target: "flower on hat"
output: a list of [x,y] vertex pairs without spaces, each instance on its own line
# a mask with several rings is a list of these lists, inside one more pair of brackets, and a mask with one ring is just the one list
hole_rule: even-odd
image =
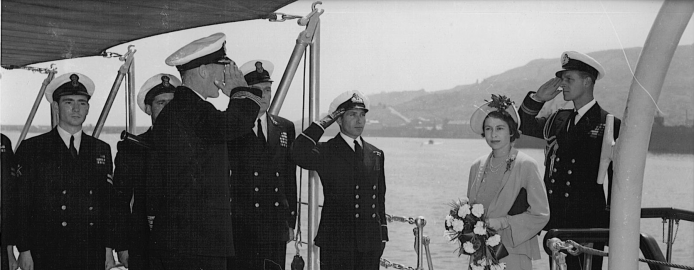
[[495,108],[499,111],[504,111],[510,106],[514,104],[514,101],[513,101],[509,98],[503,95],[498,95],[492,94],[492,101],[486,100],[485,101],[489,102],[488,106],[494,108]]

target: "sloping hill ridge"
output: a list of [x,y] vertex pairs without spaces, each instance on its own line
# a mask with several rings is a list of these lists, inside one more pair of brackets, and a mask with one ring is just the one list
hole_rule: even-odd
[[[423,90],[392,92],[383,93],[370,96],[374,109],[369,114],[369,120],[376,120],[386,128],[404,125],[401,117],[392,115],[390,108],[391,107],[409,119],[425,119],[444,124],[450,120],[459,122],[468,120],[474,110],[494,93],[507,95],[519,105],[528,91],[535,91],[538,87],[551,78],[559,68],[559,58],[533,60],[524,66],[512,69],[500,74],[489,77],[476,84],[462,85],[446,90],[427,92]],[[685,125],[687,114],[690,119],[694,119],[694,74],[690,74],[694,64],[694,45],[684,45],[678,47],[672,60],[658,103],[660,110],[664,113],[665,125]],[[607,75],[596,83],[595,97],[601,105],[616,116],[622,118],[626,104],[629,88],[632,81],[632,75],[642,48],[620,49],[588,53],[605,67]],[[625,54],[631,67],[626,63]]]

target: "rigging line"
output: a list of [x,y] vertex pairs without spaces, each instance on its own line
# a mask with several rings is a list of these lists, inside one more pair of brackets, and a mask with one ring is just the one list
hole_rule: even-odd
[[[303,186],[303,169],[300,169],[299,176],[298,202],[297,213],[297,230],[295,240],[295,248],[298,256],[300,252],[299,246],[301,246],[303,242],[302,238],[301,227],[302,190]],[[306,48],[304,51],[303,72],[302,83],[302,102],[301,125],[301,130],[303,131],[305,127],[305,120],[306,88]]]
[[633,79],[635,80],[640,87],[649,97],[655,106],[657,111],[663,115],[664,113],[659,107],[657,103],[652,96],[648,90],[640,83],[633,70],[630,64],[628,59],[623,45],[618,33],[617,32],[613,22],[610,17],[605,8],[601,0],[600,4],[604,13],[608,20],[618,41],[625,60]]

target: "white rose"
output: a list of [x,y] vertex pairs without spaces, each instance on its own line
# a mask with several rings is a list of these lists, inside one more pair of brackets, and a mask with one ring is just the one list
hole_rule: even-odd
[[476,265],[477,264],[472,264],[471,267],[472,270],[483,270],[485,269],[484,266]]
[[471,213],[469,204],[464,204],[459,208],[458,213],[457,213],[459,217],[463,218],[469,214]]
[[471,254],[475,252],[474,245],[470,242],[468,241],[463,244],[463,250],[468,253]]
[[454,219],[452,222],[453,230],[457,232],[462,232],[464,228],[464,223],[463,221],[458,219]]
[[477,261],[477,265],[484,266],[488,265],[487,264],[487,260],[485,259],[481,259]]
[[452,223],[453,219],[454,218],[450,215],[447,215],[445,218],[445,223],[446,227],[450,227]]
[[472,207],[472,214],[479,218],[484,214],[484,206],[481,204],[474,204]]
[[484,222],[480,221],[478,221],[475,225],[473,231],[475,234],[480,235],[486,235],[486,229],[484,226]]
[[500,234],[499,236],[498,234],[491,237],[490,237],[486,240],[486,244],[489,246],[493,247],[498,245],[500,242]]

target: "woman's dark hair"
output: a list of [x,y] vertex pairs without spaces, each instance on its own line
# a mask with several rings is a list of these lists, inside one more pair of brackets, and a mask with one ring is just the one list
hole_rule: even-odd
[[[506,122],[509,127],[509,131],[511,136],[509,141],[513,142],[517,139],[520,138],[520,133],[518,129],[518,125],[514,120],[509,113],[504,110],[505,111],[500,111],[496,110],[498,111],[493,111],[488,114],[485,118],[483,122],[483,125],[486,121],[487,119],[491,117],[495,118],[500,119]],[[485,135],[484,132],[482,132],[481,135],[484,139]],[[483,130],[484,130],[484,126],[483,126]]]

